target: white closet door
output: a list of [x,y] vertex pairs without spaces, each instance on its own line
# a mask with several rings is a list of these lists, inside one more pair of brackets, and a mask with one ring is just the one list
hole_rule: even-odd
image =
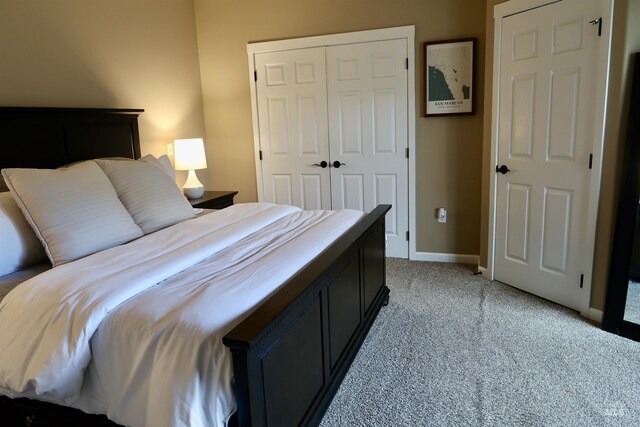
[[262,168],[265,201],[280,204],[288,204],[307,209],[331,209],[329,168],[322,168],[314,165],[329,160],[326,93],[325,48],[311,48],[269,53],[255,54],[257,78],[257,93],[259,117],[260,143],[263,157]]
[[408,244],[406,237],[408,226],[408,162],[405,151],[408,145],[406,40],[390,40],[327,47],[327,79],[331,162],[345,163],[339,167],[331,167],[332,209],[349,208],[370,211],[379,204],[391,204],[392,208],[386,217],[386,229],[388,241],[387,256],[408,258]]

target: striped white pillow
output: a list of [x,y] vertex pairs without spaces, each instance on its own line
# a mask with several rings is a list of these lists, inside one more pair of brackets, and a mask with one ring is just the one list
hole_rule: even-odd
[[113,185],[120,199],[138,226],[147,234],[185,220],[195,217],[194,210],[175,183],[162,168],[145,161],[96,159],[96,161],[104,171]]
[[125,243],[143,235],[142,231],[135,223],[119,199],[109,180],[98,165],[93,161],[86,161],[64,168],[54,170],[44,169],[3,169],[2,174],[25,217],[43,244],[46,252],[54,267],[105,249]]
[[169,175],[174,182],[176,179],[175,172],[171,163],[169,159],[166,155],[163,155],[158,158],[152,155],[146,155],[138,159],[155,165],[160,168]]

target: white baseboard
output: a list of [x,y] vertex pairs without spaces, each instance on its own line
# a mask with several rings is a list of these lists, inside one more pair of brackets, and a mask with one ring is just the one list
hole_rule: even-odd
[[602,323],[603,313],[601,310],[598,310],[592,307],[590,307],[586,316],[584,317],[586,317],[593,321],[598,323]]
[[488,269],[485,267],[479,266],[478,264],[478,273],[482,274],[484,277],[488,277]]
[[420,261],[444,262],[449,263],[456,263],[473,264],[477,265],[479,261],[479,255],[457,254],[442,253],[422,252],[416,252],[413,260]]

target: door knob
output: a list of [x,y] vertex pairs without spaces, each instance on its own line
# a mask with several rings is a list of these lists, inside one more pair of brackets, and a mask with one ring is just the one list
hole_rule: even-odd
[[506,165],[502,165],[500,166],[496,166],[496,172],[498,172],[502,174],[505,174],[511,171],[510,170]]
[[342,163],[336,160],[336,161],[333,162],[333,167],[336,168],[340,168],[341,165],[347,165],[344,163]]
[[320,164],[316,163],[312,164],[312,166],[314,166],[318,167],[325,168],[328,166],[328,162],[326,161],[321,161]]

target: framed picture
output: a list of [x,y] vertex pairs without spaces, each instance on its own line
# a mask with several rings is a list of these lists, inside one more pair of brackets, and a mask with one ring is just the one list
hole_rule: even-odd
[[474,114],[474,77],[475,45],[476,39],[461,39],[424,43],[424,52],[425,64],[424,68],[425,106],[425,116],[436,116],[458,114]]

